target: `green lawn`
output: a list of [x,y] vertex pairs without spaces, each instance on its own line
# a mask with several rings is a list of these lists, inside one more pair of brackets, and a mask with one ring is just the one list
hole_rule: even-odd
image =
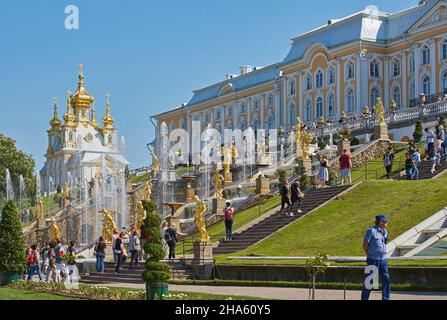
[[66,297],[62,296],[53,294],[37,292],[26,290],[7,288],[0,288],[0,300],[81,300],[76,298]]
[[[389,232],[392,240],[404,232],[445,207],[447,203],[445,196],[445,186],[447,182],[447,176],[445,175],[433,180],[413,181],[386,181],[366,182],[347,194],[295,222],[285,229],[273,235],[269,238],[243,251],[226,256],[309,256],[319,253],[325,253],[331,256],[363,256],[362,241],[365,230],[373,224],[375,215],[383,213],[390,217]],[[225,256],[218,257],[218,262],[223,262]]]
[[139,176],[133,176],[130,178],[130,182],[133,184],[136,184],[144,182],[150,179],[151,174],[150,173],[146,173],[146,174]]
[[[264,201],[259,207],[257,206],[235,214],[234,221],[233,229],[234,231],[246,225],[251,222],[255,219],[259,217],[280,205],[280,196],[276,196]],[[222,221],[208,228],[208,232],[211,238],[211,242],[215,242],[219,240],[224,237],[225,233],[225,225],[223,221]],[[198,239],[198,234],[194,233],[193,235],[187,237],[184,246],[185,250],[185,254],[192,253],[192,242]],[[180,256],[183,252],[183,241],[179,241],[177,249],[177,254]]]

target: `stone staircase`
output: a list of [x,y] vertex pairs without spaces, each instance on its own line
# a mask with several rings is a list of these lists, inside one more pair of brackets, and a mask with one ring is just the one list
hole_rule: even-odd
[[[142,274],[145,270],[144,266],[144,262],[139,263],[138,267],[134,269],[129,269],[129,264],[127,261],[124,265],[123,264],[119,274],[115,274],[114,269],[114,262],[105,262],[105,271],[103,274],[97,273],[80,274],[80,283],[92,285],[109,284],[140,284],[144,283],[142,279]],[[201,276],[194,274],[192,265],[190,263],[179,260],[165,262],[170,266],[171,280],[199,280]]]
[[342,187],[329,187],[312,191],[306,194],[301,207],[302,213],[300,214],[297,213],[298,207],[292,207],[292,211],[294,212],[294,216],[286,215],[287,209],[283,211],[279,211],[240,233],[234,233],[232,242],[226,242],[222,239],[217,247],[213,250],[213,255],[223,254],[237,252],[245,249],[268,237],[272,234],[287,226],[301,217],[329,201],[349,188],[351,186],[344,186]]
[[[419,165],[418,167],[419,171],[419,179],[422,180],[430,179],[438,175],[447,169],[447,161],[444,159],[441,160],[441,165],[436,167],[436,171],[433,173],[431,173],[432,166],[432,162],[430,161],[422,161]],[[405,180],[407,175],[403,174],[405,175],[400,175],[400,179]]]

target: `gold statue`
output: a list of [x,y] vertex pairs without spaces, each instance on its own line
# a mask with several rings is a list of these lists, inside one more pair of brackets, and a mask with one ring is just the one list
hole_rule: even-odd
[[37,218],[40,219],[44,219],[44,204],[42,200],[39,200],[37,206]]
[[150,182],[148,182],[145,187],[145,195],[144,197],[146,201],[151,201],[152,187],[152,183]]
[[103,210],[99,212],[102,213],[103,217],[103,228],[102,235],[104,239],[105,242],[110,243],[111,243],[112,239],[113,231],[118,228],[117,227],[114,220],[112,212],[104,209]]
[[136,207],[135,210],[135,220],[136,230],[139,230],[142,223],[145,218],[146,214],[146,212],[142,204],[142,202],[139,202]]
[[208,233],[206,229],[205,217],[205,213],[207,209],[205,204],[197,195],[194,197],[195,203],[196,201],[197,207],[195,213],[195,221],[198,231],[200,235],[200,241],[203,242],[207,242],[209,241],[209,237]]
[[159,160],[155,153],[151,151],[152,161],[152,168],[153,176],[154,178],[157,174],[160,168],[159,165]]
[[238,151],[235,145],[233,145],[231,151],[232,158],[235,160],[238,158]]
[[63,195],[64,199],[65,199],[69,198],[69,194],[68,187],[67,183],[65,183],[63,189]]
[[377,117],[379,125],[383,124],[385,123],[384,114],[384,107],[380,97],[378,97],[377,100],[376,106],[374,107],[375,113]]
[[296,121],[295,130],[295,135],[296,147],[297,151],[298,151],[301,144],[302,134],[302,130],[303,124],[300,118],[301,117],[297,117]]
[[225,180],[225,178],[216,170],[215,174],[214,174],[212,179],[215,187],[215,192],[213,196],[216,199],[223,199],[223,183]]
[[309,146],[312,140],[312,138],[310,134],[308,132],[304,131],[301,134],[301,136],[300,143],[303,155],[303,160],[309,160]]
[[225,173],[230,173],[230,169],[232,160],[232,151],[228,146],[224,146],[226,147],[223,147],[224,159],[224,169]]
[[50,220],[50,240],[55,241],[61,238],[61,232],[59,227],[54,217],[53,216]]

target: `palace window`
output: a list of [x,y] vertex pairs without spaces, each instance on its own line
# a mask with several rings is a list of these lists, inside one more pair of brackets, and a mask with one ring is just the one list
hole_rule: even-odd
[[415,59],[413,53],[410,57],[410,73],[414,73],[415,69]]
[[290,126],[295,125],[296,121],[296,108],[294,104],[291,104],[289,108],[289,124]]
[[246,130],[246,122],[244,121],[242,121],[240,125],[240,129],[243,131]]
[[444,72],[442,79],[442,83],[443,93],[446,94],[447,94],[447,72]]
[[185,129],[185,121],[182,117],[180,120],[180,126],[178,126],[182,129]]
[[379,76],[379,63],[375,60],[373,60],[370,64],[370,76],[374,78],[378,78]]
[[253,110],[256,110],[254,111],[258,110],[258,106],[259,104],[258,100],[255,100],[253,107]]
[[334,84],[335,82],[335,72],[333,68],[332,67],[329,71],[329,78],[328,80],[329,84]]
[[425,65],[426,65],[430,64],[430,49],[428,47],[424,47],[422,51],[422,64]]
[[293,79],[290,83],[290,92],[289,90],[290,95],[295,95],[296,91],[295,79],[294,81]]
[[227,115],[228,113],[228,117],[232,117],[233,113],[233,109],[230,105],[228,108]]
[[328,99],[328,115],[329,117],[333,117],[335,113],[335,99],[333,94],[331,94]]
[[305,111],[305,121],[308,122],[312,121],[312,104],[311,100],[308,100],[306,104]]
[[274,119],[273,115],[269,115],[266,120],[265,123],[265,128],[268,130],[274,129],[275,127],[275,117]]
[[443,45],[442,43],[442,59],[445,60],[447,59],[447,41],[444,41]]
[[320,70],[319,70],[316,75],[316,87],[319,88],[323,87],[323,77],[324,79],[323,72]]
[[256,133],[259,127],[259,123],[258,119],[254,119],[252,122],[252,127],[255,132]]
[[350,62],[347,67],[347,79],[353,79],[354,77],[354,64],[351,62]]
[[312,79],[310,75],[309,75],[307,76],[306,77],[306,90],[308,91],[312,90]]
[[316,101],[316,118],[318,119],[322,117],[323,117],[323,99],[320,97],[318,97]]
[[426,96],[430,96],[431,92],[430,88],[431,84],[430,78],[429,76],[425,76],[423,79],[423,92],[425,95]]
[[393,76],[395,77],[400,76],[400,61],[397,59],[396,58],[393,62]]
[[396,108],[398,111],[401,107],[401,98],[400,89],[399,87],[395,87],[393,90],[393,99],[396,103]]
[[271,95],[268,96],[267,104],[268,106],[272,106],[273,104],[273,96]]
[[245,104],[241,104],[240,112],[241,114],[245,113]]
[[222,111],[218,110],[216,112],[216,120],[221,120],[221,112]]
[[354,99],[355,99],[354,95],[354,91],[353,89],[349,89],[347,95],[347,112],[354,112],[355,108],[355,104]]
[[415,84],[413,80],[411,81],[410,82],[410,99],[415,99],[416,97],[415,88]]
[[370,106],[371,108],[375,106],[378,98],[379,98],[379,92],[377,88],[373,88],[371,89],[370,100]]

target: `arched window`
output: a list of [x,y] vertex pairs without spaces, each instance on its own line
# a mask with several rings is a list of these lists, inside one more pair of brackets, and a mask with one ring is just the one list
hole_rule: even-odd
[[423,65],[427,65],[430,64],[430,50],[426,45],[422,50],[422,63]]
[[316,75],[316,87],[319,88],[323,87],[323,82],[324,84],[323,77],[324,79],[323,72],[320,70],[319,69]]
[[180,126],[178,126],[182,129],[185,129],[185,121],[182,117],[180,120]]
[[447,59],[447,41],[444,41],[442,45],[442,59],[445,60]]
[[267,100],[267,104],[268,106],[272,106],[273,104],[273,95],[269,95]]
[[334,84],[335,82],[335,72],[334,68],[330,68],[329,70],[328,83],[330,84]]
[[347,95],[347,112],[354,112],[355,108],[355,104],[354,99],[355,99],[354,95],[354,91],[353,89],[349,89]]
[[241,104],[240,109],[240,113],[243,114],[245,113],[245,104]]
[[320,97],[318,97],[316,101],[316,118],[318,119],[322,117],[323,117],[323,99]]
[[411,81],[410,84],[410,97],[411,99],[415,99],[416,98],[416,94],[415,85],[414,81]]
[[331,94],[328,99],[328,115],[329,117],[333,117],[335,113],[335,99],[333,94]]
[[255,132],[256,133],[259,127],[259,123],[258,119],[254,119],[252,122],[252,127]]
[[291,80],[293,81],[290,81],[290,89],[289,91],[290,95],[295,95],[296,91],[295,80]]
[[221,120],[221,111],[220,110],[216,110],[216,120]]
[[291,104],[289,108],[289,126],[295,125],[296,121],[296,108],[294,104]]
[[354,77],[354,64],[351,62],[349,62],[347,66],[347,79],[353,79]]
[[267,117],[265,121],[265,129],[267,130],[274,129],[275,127],[275,120],[273,116],[274,115],[271,115],[267,116]]
[[443,94],[447,94],[447,71],[445,72],[444,73],[442,79],[442,89]]
[[175,125],[173,121],[171,120],[169,127],[169,131],[171,132],[175,130]]
[[374,78],[378,78],[379,76],[379,62],[378,64],[377,60],[373,60],[370,64],[370,76]]
[[312,77],[309,75],[307,75],[306,78],[306,90],[308,91],[312,89]]
[[258,106],[259,104],[258,100],[256,100],[254,101],[253,110],[258,110]]
[[430,88],[431,85],[430,78],[429,76],[425,76],[423,79],[423,92],[425,95],[426,96],[430,96],[431,93]]
[[306,104],[305,111],[305,121],[307,122],[312,121],[312,101],[310,100],[308,100]]
[[228,109],[227,113],[228,117],[232,117],[233,115],[233,110],[232,106],[229,106]]
[[400,61],[397,59],[396,58],[393,62],[393,76],[395,77],[400,76]]
[[394,87],[393,90],[393,99],[396,103],[396,108],[398,111],[401,107],[401,99],[400,88],[398,87]]
[[415,70],[415,58],[413,54],[411,54],[410,59],[410,73],[413,73]]
[[240,128],[242,131],[246,130],[246,123],[243,119],[240,124]]
[[376,105],[377,99],[378,97],[379,99],[379,92],[377,88],[373,88],[371,89],[370,100],[370,107],[372,108]]

